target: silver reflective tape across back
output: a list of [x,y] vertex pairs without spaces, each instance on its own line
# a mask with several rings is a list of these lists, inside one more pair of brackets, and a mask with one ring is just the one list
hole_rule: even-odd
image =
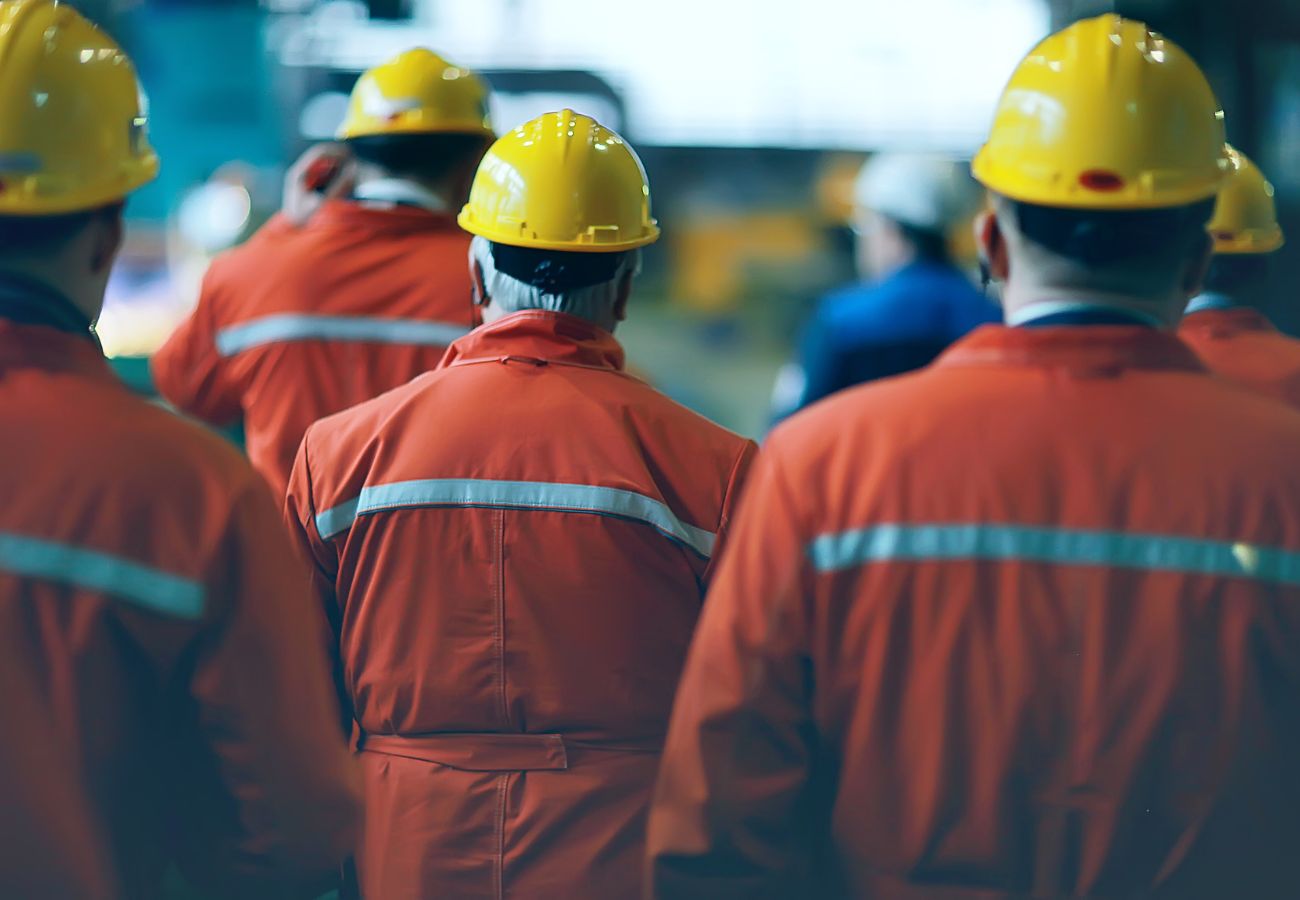
[[468,326],[432,321],[352,316],[335,316],[304,314],[283,314],[264,317],[220,330],[215,337],[217,352],[225,358],[249,349],[267,344],[308,341],[342,341],[431,346],[446,346],[468,333]]
[[981,523],[977,524],[888,524],[824,535],[813,540],[806,549],[812,566],[820,572],[833,572],[873,563],[969,560],[1020,561],[1066,565],[1166,571],[1244,578],[1300,586],[1300,552],[1240,542],[1235,543],[1180,536]]
[[525,509],[606,515],[645,523],[706,558],[711,555],[715,539],[712,532],[684,523],[661,501],[629,490],[580,484],[469,479],[431,479],[366,486],[358,497],[320,513],[316,517],[317,531],[326,539],[346,531],[359,516],[395,509],[444,506]]
[[89,549],[4,532],[0,532],[0,571],[23,577],[42,580],[106,594],[158,613],[185,619],[196,619],[203,614],[205,600],[203,586],[197,582],[117,556]]

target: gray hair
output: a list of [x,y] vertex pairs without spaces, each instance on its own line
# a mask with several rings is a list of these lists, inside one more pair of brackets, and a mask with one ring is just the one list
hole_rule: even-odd
[[586,319],[604,327],[609,327],[618,295],[618,287],[625,275],[639,275],[641,263],[640,250],[628,253],[611,279],[605,282],[560,293],[549,293],[497,270],[489,241],[481,236],[474,236],[471,246],[471,257],[481,268],[486,292],[496,306],[507,312],[537,309],[566,313]]

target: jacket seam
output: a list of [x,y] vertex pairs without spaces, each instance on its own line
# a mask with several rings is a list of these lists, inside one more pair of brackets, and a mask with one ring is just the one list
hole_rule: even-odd
[[505,531],[505,509],[497,509],[493,521],[494,543],[493,573],[494,611],[494,626],[495,678],[497,685],[498,710],[502,724],[509,728],[510,720],[506,681],[505,646],[506,635],[505,594],[505,578],[504,573],[505,553],[504,549]]
[[499,775],[497,785],[497,799],[495,821],[493,872],[495,884],[495,895],[498,900],[503,900],[504,896],[505,821],[506,817],[506,800],[510,777],[508,773]]

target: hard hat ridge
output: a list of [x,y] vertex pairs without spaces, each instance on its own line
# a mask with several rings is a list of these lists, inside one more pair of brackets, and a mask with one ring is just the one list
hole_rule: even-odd
[[432,50],[421,47],[408,50],[362,74],[353,89],[346,116],[336,136],[344,140],[370,136],[408,134],[466,134],[494,136],[488,107],[489,87],[474,73],[447,60]]
[[644,167],[634,150],[616,133],[587,116],[567,109],[542,115],[502,136],[488,151],[476,174],[468,202],[457,219],[464,230],[496,243],[528,248],[582,252],[616,252],[644,246],[658,240],[659,228],[650,211],[650,195]]
[[1150,30],[1144,23],[1109,14],[1081,21],[1044,39],[1019,65],[1002,93],[988,139],[971,164],[974,176],[989,189],[1014,200],[1048,206],[1085,209],[1151,209],[1190,204],[1214,196],[1229,169],[1222,112],[1205,77],[1192,58],[1175,43]]

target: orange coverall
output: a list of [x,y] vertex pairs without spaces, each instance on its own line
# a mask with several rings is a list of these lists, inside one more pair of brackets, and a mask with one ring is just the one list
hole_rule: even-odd
[[207,274],[197,308],[154,357],[151,368],[157,390],[177,408],[217,426],[243,419],[248,456],[282,498],[297,448],[308,425],[318,419],[371,398],[436,367],[448,345],[471,327],[471,283],[466,262],[470,239],[450,216],[408,206],[376,208],[350,201],[329,201],[300,229],[277,217],[244,245],[218,258]]
[[339,709],[329,684],[324,630],[313,613],[301,570],[259,476],[221,440],[133,396],[115,378],[89,334],[0,319],[0,566],[0,685],[11,731],[0,748],[0,893],[7,897],[150,898],[159,895],[163,868],[173,858],[203,889],[227,897],[314,897],[333,882],[353,840],[359,804],[358,779],[338,729]]
[[650,892],[660,898],[862,897],[919,900],[1074,897],[1300,897],[1300,497],[1300,414],[1207,374],[1177,338],[1151,329],[1121,326],[1021,329],[988,326],[963,340],[927,370],[835,397],[777,430],[759,460],[736,531],[706,604],[675,706],[648,832]]
[[1300,407],[1300,341],[1283,334],[1259,311],[1244,306],[1227,309],[1207,309],[1187,314],[1180,327],[1179,336],[1192,347],[1210,369],[1230,380],[1283,400],[1294,407]]
[[754,450],[753,444],[690,412],[623,372],[623,351],[613,336],[577,317],[527,310],[502,318],[455,343],[438,371],[310,428],[295,466],[288,499],[290,526],[315,564],[317,587],[336,634],[343,689],[355,717],[367,802],[357,863],[361,895],[370,898],[631,898],[639,895],[645,816],[675,687],[716,553]]

